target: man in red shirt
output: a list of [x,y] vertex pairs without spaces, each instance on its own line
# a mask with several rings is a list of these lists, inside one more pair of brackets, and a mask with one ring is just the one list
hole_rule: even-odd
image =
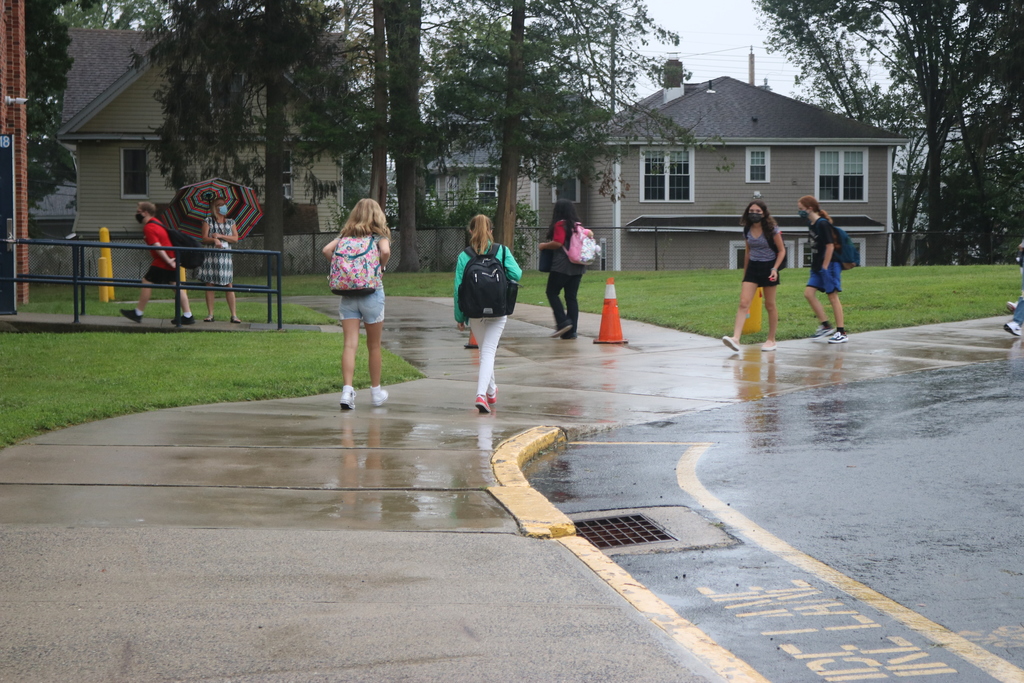
[[[164,225],[155,218],[156,208],[152,202],[142,201],[137,204],[136,220],[143,224],[143,232],[145,243],[159,248],[151,250],[152,262],[148,270],[142,279],[143,284],[175,284],[177,264],[174,251],[158,247],[172,246]],[[140,323],[144,314],[144,310],[151,297],[152,288],[143,287],[140,291],[140,297],[135,309],[121,309],[121,314],[130,320]],[[181,325],[190,325],[195,323],[190,308],[186,291],[180,290],[180,304],[182,312]],[[178,325],[178,319],[171,321]]]

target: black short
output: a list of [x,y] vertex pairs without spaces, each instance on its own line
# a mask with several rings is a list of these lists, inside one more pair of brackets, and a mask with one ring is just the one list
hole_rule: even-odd
[[144,276],[144,279],[153,284],[174,284],[175,280],[175,270],[160,268],[152,264]]
[[753,260],[749,262],[743,278],[743,282],[749,282],[757,284],[760,287],[773,287],[779,285],[780,279],[778,276],[774,281],[769,280],[774,263],[774,261],[769,261],[765,262]]

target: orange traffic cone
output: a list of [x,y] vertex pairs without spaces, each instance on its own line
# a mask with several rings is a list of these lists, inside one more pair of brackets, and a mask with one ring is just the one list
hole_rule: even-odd
[[471,329],[471,335],[468,343],[464,345],[464,349],[475,349],[479,348],[476,339]]
[[609,278],[606,283],[606,288],[600,329],[598,338],[594,340],[594,344],[625,344],[629,342],[623,338],[622,333],[613,278]]

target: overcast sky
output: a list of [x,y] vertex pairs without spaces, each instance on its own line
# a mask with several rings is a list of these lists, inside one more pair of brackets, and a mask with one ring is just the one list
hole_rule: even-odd
[[[748,77],[748,57],[752,45],[755,58],[755,84],[762,85],[766,77],[773,91],[785,95],[793,95],[793,79],[798,71],[779,54],[768,55],[764,45],[766,37],[762,31],[753,0],[701,0],[685,2],[678,0],[646,0],[651,16],[658,24],[680,35],[680,46],[651,45],[643,51],[648,54],[666,59],[675,56],[682,60],[685,69],[693,73],[690,82],[699,82],[722,76],[729,76],[747,83]],[[646,95],[660,88],[660,84],[643,83],[640,95]]]

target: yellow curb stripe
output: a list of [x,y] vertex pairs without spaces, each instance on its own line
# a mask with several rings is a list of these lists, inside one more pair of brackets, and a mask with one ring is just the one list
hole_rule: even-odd
[[554,506],[541,494],[531,487],[497,487],[488,489],[495,497],[515,518],[522,532],[529,537],[540,538],[558,538],[575,534],[575,527],[572,521]]
[[673,640],[693,654],[726,680],[741,683],[769,683],[766,679],[746,663],[719,645],[692,623],[678,615],[671,607],[611,560],[586,539],[576,536],[558,539],[558,542],[568,549],[650,621],[666,632]]
[[535,427],[500,444],[491,457],[492,468],[499,485],[487,488],[489,492],[510,512],[525,535],[536,538],[555,539],[580,559],[645,617],[668,634],[674,640],[726,680],[741,683],[770,683],[749,665],[719,645],[690,622],[680,616],[668,605],[584,538],[577,536],[573,522],[528,483],[520,468],[539,452],[558,443],[566,443],[565,433],[557,427]]
[[522,466],[544,449],[566,441],[565,433],[558,427],[534,427],[501,443],[491,456],[491,464],[498,486],[489,487],[489,491],[512,515],[524,535],[536,538],[556,538],[575,534],[575,527],[572,521],[541,494],[531,487],[522,472]]
[[540,426],[526,431],[501,443],[491,456],[492,469],[499,485],[529,487],[529,483],[522,473],[521,467],[541,451],[560,442],[567,442],[564,432],[556,427]]
[[677,479],[679,486],[719,519],[732,527],[735,532],[799,568],[810,573],[901,623],[982,670],[1003,683],[1024,683],[1024,671],[972,642],[802,552],[775,536],[717,498],[706,489],[696,476],[696,463],[713,443],[691,445],[677,463]]

